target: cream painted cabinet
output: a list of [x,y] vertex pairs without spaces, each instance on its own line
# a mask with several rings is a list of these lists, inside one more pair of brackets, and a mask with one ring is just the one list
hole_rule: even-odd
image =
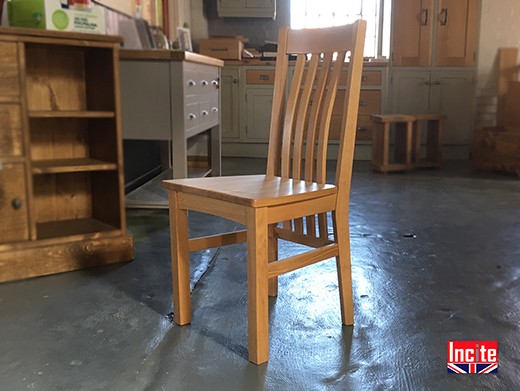
[[475,57],[479,0],[395,0],[394,6],[393,53],[393,66],[432,66],[432,54],[435,53],[435,66],[474,66]]
[[254,17],[269,18],[276,19],[276,0],[217,0],[217,9],[219,17]]
[[221,110],[221,135],[223,139],[238,139],[240,134],[239,123],[239,72],[238,68],[226,67],[221,70],[221,101],[223,102]]
[[268,142],[269,138],[271,116],[274,88],[271,86],[248,86],[247,88],[245,97],[246,101],[246,135],[248,140],[253,141],[257,141]]
[[468,144],[471,138],[474,79],[472,71],[426,71],[404,70],[402,71],[394,71],[392,83],[392,112],[406,114],[427,113],[441,113],[448,116],[445,126],[443,143],[448,144]]

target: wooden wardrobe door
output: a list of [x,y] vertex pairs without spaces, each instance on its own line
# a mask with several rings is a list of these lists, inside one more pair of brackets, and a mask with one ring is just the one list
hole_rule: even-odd
[[439,0],[439,6],[437,18],[438,25],[437,32],[436,57],[436,66],[473,66],[475,58],[478,12],[479,0]]
[[394,10],[393,63],[394,66],[431,66],[432,37],[432,30],[434,19],[433,10],[434,0],[395,0]]

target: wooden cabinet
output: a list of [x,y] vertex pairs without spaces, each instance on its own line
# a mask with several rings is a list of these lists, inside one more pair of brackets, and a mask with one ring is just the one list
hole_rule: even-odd
[[448,116],[444,129],[444,144],[468,144],[471,138],[473,97],[473,83],[474,79],[472,71],[411,71],[397,71],[393,72],[392,111],[396,113],[408,114],[425,113],[441,113]]
[[[223,154],[227,156],[248,156],[263,157],[267,156],[267,147],[269,138],[275,68],[274,65],[239,65],[225,66],[222,71],[222,84],[221,89],[223,102],[222,109],[222,122]],[[362,89],[360,96],[356,140],[362,144],[367,144],[371,141],[373,124],[369,115],[384,113],[386,108],[387,92],[388,68],[381,64],[381,66],[370,66],[363,70],[361,83]],[[331,119],[329,138],[333,150],[339,142],[341,126],[341,114],[345,95],[344,88],[339,88]],[[370,156],[369,145],[363,145],[363,153],[358,156]],[[340,78],[340,84],[346,83],[346,72]],[[293,68],[289,67],[289,84]],[[304,71],[304,79],[307,71]],[[312,105],[312,95],[310,100]]]
[[217,0],[217,12],[220,17],[254,17],[269,18],[276,19],[276,0]]
[[0,151],[0,244],[0,282],[67,271],[133,259],[133,238],[126,235],[123,196],[123,178],[117,59],[120,38],[82,34],[68,34],[27,29],[0,28]]
[[439,5],[436,50],[436,66],[472,66],[475,61],[475,56],[477,32],[477,27],[479,0],[439,0]]
[[394,6],[393,55],[393,66],[432,66],[432,51],[436,54],[435,66],[473,66],[475,58],[479,0],[395,0]]
[[431,63],[432,39],[433,24],[435,23],[434,10],[434,0],[395,0],[394,5],[393,61],[393,66],[429,66]]
[[221,134],[223,139],[239,139],[239,69],[226,67],[221,70],[221,96],[222,102],[225,102],[225,107],[221,111]]

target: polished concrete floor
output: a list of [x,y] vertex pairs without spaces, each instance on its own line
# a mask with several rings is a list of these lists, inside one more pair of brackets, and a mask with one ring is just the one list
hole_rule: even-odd
[[[0,284],[0,391],[37,390],[180,390],[443,390],[520,390],[520,181],[515,177],[493,173],[471,174],[468,162],[448,162],[442,170],[421,170],[406,174],[381,175],[370,171],[366,162],[356,162],[353,178],[350,217],[354,290],[355,326],[341,327],[334,259],[280,277],[280,291],[277,299],[270,299],[270,362],[256,367],[247,360],[246,246],[242,244],[191,254],[193,323],[182,328],[169,321],[172,311],[168,217],[165,210],[129,210],[127,227],[136,239],[134,262],[9,283]],[[499,340],[499,374],[473,375],[447,374],[446,361],[448,340]],[[189,213],[190,236],[241,228],[236,223],[201,214]],[[226,159],[224,173],[263,172],[264,162],[252,159]],[[280,253],[282,257],[300,249],[282,242]]]

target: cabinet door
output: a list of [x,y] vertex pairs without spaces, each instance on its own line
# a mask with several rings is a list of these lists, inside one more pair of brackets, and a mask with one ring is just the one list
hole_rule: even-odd
[[17,44],[12,42],[4,42],[0,41],[0,96],[20,96],[20,84],[18,66],[18,55]]
[[221,81],[220,85],[221,93],[221,134],[223,139],[239,139],[239,70],[235,68],[230,68],[224,67],[221,72]]
[[474,86],[472,72],[450,72],[440,71],[438,72],[432,72],[432,78],[430,100],[430,112],[444,114],[448,116],[444,130],[444,143],[451,144],[467,144],[471,142],[472,120],[472,109],[474,102]]
[[395,0],[394,11],[393,59],[393,66],[430,66],[431,62],[432,39],[433,13],[433,0]]
[[0,156],[21,156],[23,151],[22,144],[22,128],[21,109],[19,105],[15,104],[0,104]]
[[8,163],[4,163],[0,173],[0,243],[4,243],[11,242],[29,240],[28,222],[26,192],[25,187],[25,176],[24,165],[20,163],[12,164]]
[[392,113],[407,114],[427,113],[429,109],[430,77],[430,71],[396,71],[393,73],[392,86]]
[[247,117],[246,134],[248,140],[261,141],[267,142],[269,138],[271,115],[273,99],[273,87],[248,87],[246,93],[246,111]]
[[436,66],[473,66],[475,58],[476,42],[478,12],[479,0],[439,0],[438,28],[437,32],[436,55]]

